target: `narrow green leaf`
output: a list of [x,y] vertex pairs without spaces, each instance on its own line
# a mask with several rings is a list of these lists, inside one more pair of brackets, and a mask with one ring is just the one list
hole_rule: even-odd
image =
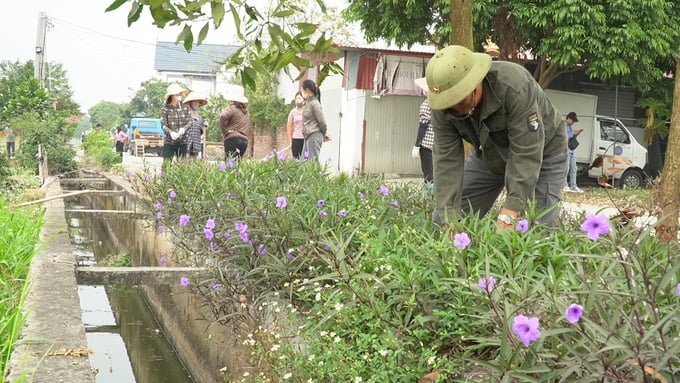
[[241,19],[238,14],[238,13],[233,5],[234,4],[230,4],[230,12],[232,15],[233,20],[237,35],[241,40],[245,40],[245,39],[241,31]]
[[198,36],[197,44],[200,45],[206,37],[208,33],[209,29],[209,22],[206,22],[204,26],[201,29]]
[[285,18],[291,16],[295,14],[295,11],[291,10],[281,10],[283,11],[279,11],[272,14],[273,17],[280,18]]
[[116,0],[106,8],[105,12],[109,12],[117,9],[123,4],[127,2],[129,0]]
[[177,45],[180,41],[183,41],[183,44],[186,51],[189,52],[191,51],[193,44],[193,34],[189,25],[187,24],[186,23],[183,29],[179,34],[176,41]]
[[247,67],[241,72],[241,78],[243,86],[251,89],[252,90],[256,90],[256,88],[255,79],[248,74],[247,69],[252,69],[253,68]]
[[[216,29],[219,28],[224,19],[225,11],[224,5],[222,1],[217,1],[219,2],[213,2],[211,3],[211,7],[213,22],[215,26]],[[233,9],[233,5],[230,4],[230,8],[231,6]]]
[[131,8],[130,12],[128,14],[128,26],[131,26],[134,22],[138,20],[140,16],[143,9],[143,7],[138,1],[134,1]]

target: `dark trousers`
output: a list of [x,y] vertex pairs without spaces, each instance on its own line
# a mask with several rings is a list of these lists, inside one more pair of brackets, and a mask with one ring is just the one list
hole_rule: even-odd
[[165,143],[162,149],[162,156],[164,161],[169,161],[173,159],[176,155],[178,158],[182,158],[186,156],[187,152],[187,144],[171,144]]
[[[473,212],[481,217],[487,214],[504,188],[506,175],[499,175],[490,171],[485,162],[473,155],[465,161],[464,166],[463,184],[461,209],[465,213]],[[566,169],[566,152],[543,160],[534,192],[533,198],[538,212],[544,212],[549,208],[553,208],[539,219],[541,223],[547,224],[552,222],[558,217],[558,210],[557,205],[562,198],[562,190]],[[439,212],[436,208],[433,214],[433,223],[439,227],[443,222],[443,212]],[[442,187],[436,183],[435,187]]]
[[244,138],[240,137],[233,137],[224,141],[225,161],[230,157],[242,157],[245,153],[247,149],[248,145],[248,140]]
[[424,147],[420,145],[420,151],[419,149],[420,157],[421,168],[424,178],[424,182],[433,182],[433,161],[432,150]]
[[9,158],[13,157],[15,152],[15,142],[7,142],[6,145],[7,149],[7,153],[8,157]]
[[116,152],[122,157],[123,156],[124,146],[124,142],[120,141],[117,141],[115,145]]
[[304,143],[304,139],[297,139],[293,138],[292,141],[291,146],[292,154],[294,158],[299,158],[302,154],[303,147]]

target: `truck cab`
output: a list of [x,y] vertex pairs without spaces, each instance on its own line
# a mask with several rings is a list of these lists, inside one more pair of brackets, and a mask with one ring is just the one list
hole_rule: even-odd
[[147,153],[155,153],[160,156],[162,153],[163,142],[165,134],[161,124],[161,120],[156,118],[132,118],[128,130],[128,137],[130,142],[129,149],[130,154],[137,156],[143,155]]

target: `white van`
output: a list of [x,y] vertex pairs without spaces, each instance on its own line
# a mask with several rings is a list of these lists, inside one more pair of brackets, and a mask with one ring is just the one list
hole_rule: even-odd
[[575,112],[579,121],[573,125],[574,130],[584,129],[582,133],[577,137],[580,145],[574,150],[579,174],[586,174],[592,178],[598,178],[606,176],[613,178],[614,184],[624,187],[639,187],[644,186],[644,174],[643,170],[647,161],[647,149],[639,143],[626,126],[619,120],[611,117],[596,115],[597,103],[598,96],[547,89],[545,93],[564,118],[570,112]]

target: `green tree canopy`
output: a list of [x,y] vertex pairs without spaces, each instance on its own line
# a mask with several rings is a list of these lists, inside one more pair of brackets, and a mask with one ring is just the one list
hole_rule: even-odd
[[89,109],[88,112],[91,123],[96,125],[97,123],[101,124],[104,129],[109,130],[126,122],[126,119],[124,115],[124,110],[126,109],[126,105],[108,101],[101,101]]
[[[588,76],[606,81],[626,83],[644,90],[656,79],[661,78],[662,70],[671,67],[680,31],[677,27],[680,4],[672,0],[651,0],[647,1],[625,0],[616,1],[596,0],[482,0],[473,2],[475,47],[479,50],[486,36],[491,36],[500,47],[501,59],[516,61],[536,60],[539,64],[534,76],[545,88],[560,74],[584,68]],[[452,0],[429,0],[396,2],[379,0],[351,0],[346,12],[350,20],[358,21],[369,40],[385,39],[400,46],[410,46],[417,43],[441,47],[448,44]]]
[[129,119],[142,112],[146,117],[153,118],[158,118],[164,102],[163,98],[169,84],[168,83],[157,78],[152,78],[141,83],[141,87],[136,92],[130,101],[125,111],[125,118]]

